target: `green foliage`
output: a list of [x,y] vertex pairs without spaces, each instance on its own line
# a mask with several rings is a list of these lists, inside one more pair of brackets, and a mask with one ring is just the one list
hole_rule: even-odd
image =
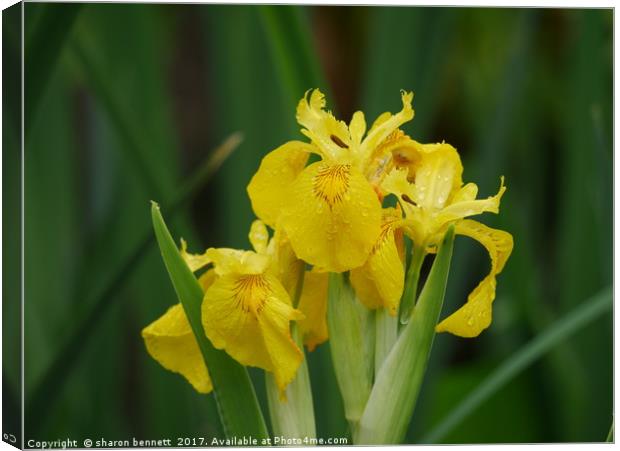
[[[612,10],[436,8],[96,4],[80,5],[25,3],[26,84],[25,205],[26,436],[87,436],[160,438],[222,435],[213,396],[199,396],[178,376],[164,371],[147,356],[138,332],[177,300],[160,258],[146,238],[152,227],[147,212],[149,199],[161,199],[172,229],[199,251],[202,245],[247,248],[247,228],[253,218],[245,187],[264,154],[290,139],[303,139],[294,120],[295,105],[306,89],[321,86],[333,108],[348,115],[357,108],[366,112],[369,124],[382,111],[398,108],[398,89],[414,90],[416,115],[405,131],[421,142],[447,141],[456,146],[464,159],[464,180],[477,182],[483,196],[492,193],[504,174],[508,188],[499,214],[484,219],[515,236],[515,250],[499,279],[492,326],[475,341],[440,334],[436,339],[405,442],[424,442],[454,408],[454,402],[482,389],[479,382],[494,368],[519,364],[519,350],[557,330],[570,312],[587,320],[585,301],[612,283]],[[479,409],[460,410],[459,422],[444,439],[453,443],[503,439],[490,432],[505,424],[515,427],[506,440],[537,442],[602,441],[608,435],[612,410],[612,316],[601,311],[588,327],[551,343],[532,365],[519,366],[519,376],[486,389]],[[334,372],[329,344],[307,354],[319,437],[345,436],[348,426]],[[455,244],[442,318],[456,309],[489,268],[484,251],[460,237]],[[245,140],[203,189],[203,183],[191,184],[193,168],[210,158],[210,150],[237,129]],[[17,88],[6,98],[14,113],[4,116],[10,130],[19,124]],[[19,56],[18,34],[6,39],[6,58]],[[255,382],[259,401],[266,407],[264,384]],[[4,153],[5,168],[16,167],[15,154]],[[6,133],[7,149],[19,141]],[[16,172],[4,180],[18,183]],[[423,266],[421,287],[429,269]],[[84,411],[85,402],[98,408]]]
[[406,433],[426,371],[435,334],[435,329],[443,303],[451,263],[454,238],[454,227],[450,225],[441,243],[427,280],[413,309],[410,320],[401,332],[395,345],[386,358],[379,372],[360,422],[360,426],[354,441],[360,444],[401,444]]

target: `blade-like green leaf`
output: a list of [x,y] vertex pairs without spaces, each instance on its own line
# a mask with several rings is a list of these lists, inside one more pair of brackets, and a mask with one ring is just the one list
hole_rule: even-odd
[[610,286],[585,302],[561,319],[557,321],[545,332],[539,335],[528,343],[518,352],[514,354],[485,379],[474,391],[470,392],[464,400],[454,408],[448,416],[444,419],[421,440],[422,443],[437,443],[485,401],[519,373],[556,346],[564,341],[571,335],[603,314],[609,311],[612,305],[612,291]]
[[210,374],[221,420],[227,437],[251,436],[260,439],[268,437],[266,425],[252,384],[246,369],[223,351],[215,349],[204,333],[201,320],[201,307],[203,296],[201,287],[179,252],[164,222],[157,204],[153,203],[151,212],[154,230],[164,262],[179,299],[182,304]]
[[438,252],[426,283],[414,308],[411,320],[403,329],[396,344],[386,359],[377,377],[359,425],[359,429],[354,438],[355,444],[393,444],[400,443],[404,437],[412,415],[425,372],[435,333],[435,329],[443,302],[452,254],[454,238],[454,227],[450,226]]

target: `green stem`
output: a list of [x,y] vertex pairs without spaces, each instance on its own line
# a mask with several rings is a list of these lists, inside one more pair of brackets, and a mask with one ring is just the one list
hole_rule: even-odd
[[328,309],[327,318],[329,334],[329,343],[334,370],[343,401],[346,418],[354,435],[372,388],[375,340],[374,335],[375,330],[371,323],[372,317],[370,310],[359,302],[345,274],[330,273],[328,289]]
[[[286,400],[280,398],[280,392],[272,373],[267,372],[265,378],[269,411],[274,436],[282,436],[288,438],[296,438],[300,439],[316,437],[316,429],[311,384],[306,358],[304,357],[292,382],[288,385],[285,391]],[[305,271],[305,265],[300,262],[299,267],[299,273],[293,301],[293,306],[297,307],[303,290]],[[293,339],[303,353],[303,338],[298,328],[297,323],[293,323],[291,333]]]
[[375,318],[375,329],[376,333],[375,340],[375,360],[374,369],[376,378],[385,359],[395,344],[398,337],[398,317],[390,315],[387,309],[383,308],[376,309]]
[[401,303],[400,312],[400,321],[403,325],[408,323],[411,317],[417,296],[418,285],[421,267],[426,256],[426,252],[423,246],[414,245],[412,249],[412,258],[407,273],[405,287]]

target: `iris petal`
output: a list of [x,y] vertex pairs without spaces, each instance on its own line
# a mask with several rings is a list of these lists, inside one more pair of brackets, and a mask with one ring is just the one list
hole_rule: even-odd
[[289,296],[284,288],[276,278],[267,274],[227,274],[217,279],[205,294],[202,310],[202,322],[206,334],[216,348],[222,349],[243,365],[254,366],[273,372],[281,390],[291,380],[302,359],[302,354],[290,337],[289,321],[304,317],[301,313],[291,307]]
[[[486,212],[498,213],[501,198],[506,190],[502,176],[500,188],[497,194],[486,199],[459,199],[446,207],[436,216],[436,223],[438,227],[448,222],[469,216],[476,215]],[[469,184],[462,188],[464,189],[473,184]],[[474,189],[470,187],[472,194]],[[468,196],[471,197],[471,192]],[[467,195],[463,194],[464,198]]]
[[147,350],[151,356],[165,368],[169,370],[180,374],[185,377],[196,390],[201,393],[209,393],[212,389],[212,384],[200,350],[181,304],[177,304],[169,309],[164,315],[143,329],[142,334]]
[[329,164],[322,162],[317,162],[307,167],[299,176],[291,190],[289,202],[282,217],[282,224],[298,257],[327,271],[342,272],[362,265],[368,256],[380,232],[381,218],[381,206],[374,190],[357,168],[347,165]]
[[257,253],[261,254],[266,252],[269,239],[269,234],[265,225],[261,220],[256,220],[252,223],[248,237],[250,242]]
[[415,169],[415,180],[413,196],[413,201],[422,208],[433,210],[440,210],[444,207],[454,192],[458,190],[462,183],[461,177],[463,168],[456,149],[448,144],[442,143],[440,144],[425,144],[421,146],[420,160]]
[[191,254],[187,252],[187,244],[185,240],[181,239],[181,246],[180,251],[181,255],[188,266],[193,273],[199,270],[212,262],[205,252],[204,254]]
[[412,107],[413,93],[402,91],[401,95],[402,105],[402,109],[399,113],[392,115],[389,113],[384,113],[377,118],[367,135],[362,144],[363,153],[367,158],[372,154],[373,150],[383,142],[389,135],[400,127],[400,125],[413,119],[414,111]]
[[359,299],[363,304],[372,309],[382,307],[386,307],[391,315],[396,315],[404,287],[404,267],[396,241],[393,221],[387,221],[382,227],[382,232],[367,261],[364,265],[351,271],[350,279]]
[[303,290],[300,299],[298,308],[306,317],[298,322],[300,331],[304,338],[304,343],[311,352],[317,347],[316,346],[324,342],[328,339],[328,332],[326,319],[327,307],[328,273],[321,273],[313,271],[306,271],[304,279]]
[[324,94],[319,90],[315,88],[310,94],[308,99],[308,92],[300,101],[297,108],[297,120],[299,124],[303,126],[302,133],[309,137],[318,148],[323,158],[327,160],[336,161],[348,152],[351,144],[349,130],[346,124],[342,121],[337,120],[330,112],[323,110],[326,104]]
[[496,275],[500,273],[512,251],[513,245],[513,236],[504,231],[490,228],[473,220],[465,220],[458,222],[455,230],[457,234],[468,236],[480,242],[487,250],[491,259],[491,271],[470,294],[466,303],[461,308],[438,324],[436,328],[437,332],[449,332],[460,337],[476,337],[491,324],[492,316],[492,303],[495,297],[496,281]]
[[253,209],[257,216],[268,225],[275,228],[280,212],[286,200],[286,196],[294,180],[303,169],[308,159],[309,152],[313,150],[313,145],[297,141],[291,141],[275,149],[264,157],[257,172],[252,178],[247,188]]

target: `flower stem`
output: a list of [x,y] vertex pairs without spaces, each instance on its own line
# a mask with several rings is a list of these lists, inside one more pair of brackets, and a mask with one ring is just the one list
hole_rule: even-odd
[[[274,436],[279,436],[297,439],[312,438],[316,437],[316,431],[313,402],[310,378],[306,358],[304,357],[293,380],[285,390],[286,400],[281,399],[279,391],[272,372],[266,373],[266,384],[269,412]],[[292,337],[303,353],[303,343],[297,324],[292,325]]]
[[329,343],[334,370],[343,401],[346,417],[353,435],[356,430],[372,388],[375,339],[371,312],[357,299],[346,274],[329,273],[328,308],[327,319],[329,331]]
[[412,249],[412,258],[407,273],[404,292],[401,303],[400,312],[400,321],[403,325],[409,322],[416,301],[420,272],[422,264],[426,255],[426,252],[423,246],[414,245]]
[[376,332],[375,341],[375,362],[374,369],[376,378],[383,363],[383,362],[396,342],[398,335],[398,317],[390,315],[387,309],[383,308],[376,309],[375,320],[375,328]]
[[[307,361],[305,355],[292,382],[287,387],[285,391],[286,399],[282,400],[275,379],[272,373],[267,372],[265,377],[269,411],[274,436],[282,436],[288,438],[303,439],[316,437],[316,429],[312,393]],[[305,270],[305,265],[300,261],[299,272],[292,305],[297,308],[303,289]],[[291,334],[292,338],[303,354],[303,338],[295,322],[291,327]]]

